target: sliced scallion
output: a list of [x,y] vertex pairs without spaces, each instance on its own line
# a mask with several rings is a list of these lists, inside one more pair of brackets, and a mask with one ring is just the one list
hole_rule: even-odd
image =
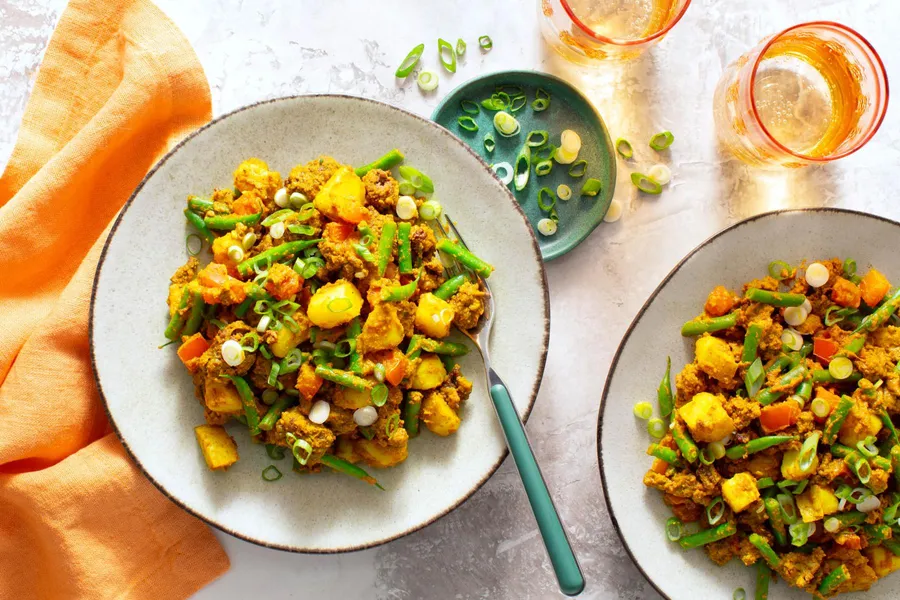
[[395,73],[395,77],[400,78],[404,78],[411,74],[424,51],[425,46],[424,42],[414,47],[403,60]]
[[501,181],[503,183],[507,185],[513,181],[514,174],[513,167],[509,162],[502,162],[493,165],[492,169]]
[[586,173],[587,169],[587,160],[580,160],[570,165],[568,172],[569,176],[575,178],[579,178],[583,177]]
[[517,112],[523,108],[527,103],[527,99],[525,95],[518,95],[512,97],[509,109],[513,113]]
[[492,39],[487,35],[483,35],[478,38],[479,45],[481,49],[485,52],[491,50],[493,46]]
[[531,149],[528,145],[523,145],[520,150],[516,158],[513,170],[513,178],[515,189],[519,192],[526,187],[529,181],[531,166]]
[[517,119],[505,111],[501,110],[494,115],[493,122],[495,128],[502,137],[512,137],[519,133],[521,126]]
[[668,540],[674,542],[679,540],[683,535],[683,523],[675,517],[671,517],[666,521],[665,528],[666,536]]
[[186,237],[185,243],[187,252],[191,256],[196,256],[202,251],[203,247],[203,240],[198,234],[192,233]]
[[615,143],[616,150],[619,155],[626,159],[632,158],[634,154],[632,145],[629,141],[623,138],[618,138]]
[[549,132],[546,130],[533,130],[527,134],[525,143],[533,148],[540,147],[546,144],[549,139]]
[[633,410],[635,416],[640,419],[647,420],[651,418],[653,413],[653,409],[651,403],[644,401],[635,404]]
[[456,44],[455,52],[458,57],[462,57],[466,52],[467,46],[466,42],[461,38],[459,38]]
[[414,185],[417,191],[427,194],[434,193],[434,186],[432,180],[426,175],[417,169],[407,165],[402,165],[398,169],[400,176],[409,181]]
[[279,469],[274,465],[268,465],[262,472],[262,480],[269,482],[273,482],[281,479],[283,475]]
[[536,112],[540,112],[549,108],[551,96],[547,91],[542,88],[537,88],[535,95],[535,100],[531,104],[532,109]]
[[438,40],[438,53],[440,62],[449,73],[456,73],[457,59],[453,45],[440,37]]
[[662,192],[662,186],[657,182],[653,180],[643,173],[635,172],[631,174],[632,183],[641,191],[648,194],[657,195]]
[[669,131],[665,131],[656,134],[651,137],[649,144],[651,148],[657,151],[661,151],[667,149],[674,142],[674,135]]
[[437,74],[433,71],[425,70],[420,72],[417,78],[418,87],[425,92],[429,92],[434,90],[438,87],[439,81]]
[[373,404],[377,407],[381,407],[386,403],[388,396],[388,388],[384,383],[380,383],[372,388],[371,395],[371,399]]
[[[544,187],[539,190],[537,197],[537,201],[539,208],[543,211],[549,211],[553,209],[556,204],[557,199],[553,191],[549,187]],[[549,198],[549,202],[544,200],[545,195]]]
[[595,196],[601,191],[602,187],[602,182],[599,180],[594,178],[590,178],[586,180],[581,190],[581,196]]
[[460,103],[460,106],[463,111],[471,115],[476,115],[480,113],[478,103],[467,99],[463,99]]
[[571,188],[567,185],[561,183],[557,188],[556,192],[559,199],[562,200],[568,200],[571,198],[572,192]]
[[485,150],[489,153],[493,153],[496,146],[496,142],[494,137],[492,133],[488,132],[484,137],[484,141],[483,142]]
[[543,160],[535,163],[535,174],[539,176],[544,176],[549,174],[552,170],[553,164],[551,160]]
[[661,439],[665,435],[667,428],[665,424],[661,419],[657,418],[653,418],[647,421],[647,430],[649,434],[653,437],[657,439]]
[[791,266],[784,261],[777,260],[772,262],[768,266],[768,272],[770,276],[776,279],[781,280],[787,279],[791,276],[792,272]]
[[465,115],[460,115],[457,120],[460,127],[465,130],[471,132],[477,132],[479,128],[477,123],[471,116]]

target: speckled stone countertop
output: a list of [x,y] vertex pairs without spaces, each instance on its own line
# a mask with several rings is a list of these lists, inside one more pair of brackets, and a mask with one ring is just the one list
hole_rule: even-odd
[[[156,0],[192,41],[210,81],[216,115],[260,99],[311,92],[355,94],[390,102],[427,116],[445,92],[471,77],[494,70],[532,68],[557,74],[582,88],[599,109],[614,136],[640,140],[667,128],[677,135],[671,153],[672,183],[660,197],[636,197],[627,176],[620,176],[617,194],[626,207],[619,223],[602,225],[575,251],[547,265],[552,305],[551,343],[545,378],[528,429],[586,575],[585,598],[655,599],[655,593],[631,563],[610,523],[602,496],[596,456],[597,407],[608,364],[630,320],[664,275],[696,244],[730,223],[765,210],[805,206],[843,206],[900,219],[895,187],[900,159],[900,107],[894,102],[879,133],[865,149],[833,165],[788,172],[767,173],[749,169],[718,152],[715,139],[710,99],[723,67],[768,34],[804,20],[836,20],[854,28],[867,37],[881,54],[893,83],[900,82],[900,2],[886,0],[695,0],[682,21],[661,44],[636,62],[584,70],[564,64],[545,47],[539,33],[535,0],[495,0],[483,3],[339,0],[318,3],[311,0]],[[271,551],[218,533],[233,563],[230,572],[194,596],[198,600],[233,600],[257,597],[355,600],[458,599],[524,600],[561,597],[512,463],[508,460],[491,480],[463,506],[424,530],[379,548],[342,556],[303,556]],[[41,56],[64,3],[60,0],[0,0],[0,167],[7,160]],[[438,37],[469,40],[468,57],[454,76],[444,77],[436,93],[424,95],[413,85],[399,85],[392,76],[398,62],[416,43],[427,42],[430,68],[439,66],[431,49]],[[491,34],[495,49],[482,56],[473,42],[481,34]]]

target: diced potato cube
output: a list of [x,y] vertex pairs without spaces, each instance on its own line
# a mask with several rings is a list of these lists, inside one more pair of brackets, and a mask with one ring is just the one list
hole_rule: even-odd
[[313,203],[317,210],[333,220],[340,220],[350,223],[360,223],[365,217],[364,207],[365,197],[365,187],[360,177],[355,174],[353,170],[343,165],[336,171],[315,196]]
[[442,338],[448,336],[455,314],[453,308],[448,302],[430,293],[425,293],[420,297],[415,316],[415,327],[429,337]]
[[878,416],[872,413],[865,403],[856,401],[841,428],[839,434],[839,441],[843,444],[852,447],[856,447],[857,443],[864,440],[869,436],[876,436],[882,427],[882,423]]
[[236,388],[229,382],[211,377],[206,377],[204,384],[204,401],[207,408],[213,412],[226,413],[231,413],[240,411],[244,408],[242,402]]
[[310,337],[309,331],[310,321],[302,314],[302,310],[298,310],[292,316],[298,326],[296,333],[286,326],[281,327],[276,333],[277,339],[269,345],[271,351],[273,355],[280,358],[284,358],[288,353]]
[[355,410],[372,404],[371,399],[371,393],[369,390],[361,391],[354,390],[350,388],[339,386],[336,391],[332,400],[335,406],[351,410]]
[[321,287],[310,299],[307,315],[312,324],[325,329],[330,329],[349,322],[360,314],[363,303],[363,298],[355,286],[346,280],[340,280],[336,282],[327,284]]
[[729,479],[725,480],[722,484],[722,496],[734,512],[741,512],[761,497],[757,485],[756,479],[750,473],[742,472]]
[[456,432],[460,425],[460,418],[456,412],[447,404],[442,394],[436,392],[432,392],[422,400],[421,414],[421,418],[430,431],[441,436],[448,436]]
[[446,370],[442,362],[438,356],[433,354],[423,354],[421,360],[417,366],[410,383],[410,389],[419,390],[427,390],[436,388],[440,386],[446,377]]
[[814,457],[811,464],[808,469],[804,470],[800,468],[799,459],[800,450],[789,450],[783,454],[781,469],[782,477],[789,480],[796,481],[800,481],[809,477],[817,470],[819,463],[818,455]]
[[696,356],[697,364],[703,372],[717,380],[728,380],[733,378],[738,367],[738,362],[728,343],[720,338],[709,336],[705,336],[698,339],[696,343]]
[[218,425],[200,425],[195,428],[195,434],[208,467],[212,470],[223,470],[237,462],[239,458],[236,443],[223,427]]
[[688,426],[695,441],[702,442],[715,442],[734,432],[734,422],[723,407],[721,399],[707,392],[702,392],[695,395],[692,400],[678,409],[678,413]]
[[869,560],[869,565],[879,577],[884,577],[893,572],[900,570],[900,556],[896,556],[889,550],[883,546],[870,546],[863,551]]
[[355,441],[354,450],[362,459],[368,465],[379,468],[385,468],[394,466],[404,461],[408,455],[408,447],[406,443],[401,445],[391,446],[385,444],[377,439],[369,440],[362,438]]
[[839,502],[835,495],[828,488],[817,485],[812,485],[805,491],[796,497],[796,503],[801,515],[803,522],[808,523],[819,521],[825,517],[838,511],[838,506]]
[[393,304],[383,303],[374,306],[372,310],[367,317],[357,343],[360,351],[367,352],[382,350],[389,350],[397,347],[404,340],[404,328],[399,316],[397,307]]

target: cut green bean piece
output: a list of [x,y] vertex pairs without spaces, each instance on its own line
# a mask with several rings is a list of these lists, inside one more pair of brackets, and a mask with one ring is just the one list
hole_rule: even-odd
[[689,433],[677,420],[671,430],[672,435],[682,455],[688,463],[695,463],[699,457],[699,450],[696,444],[691,437]]
[[847,417],[854,404],[853,400],[849,396],[843,395],[835,408],[829,416],[826,422],[823,435],[823,442],[830,445],[834,443],[837,439],[840,429]]
[[244,414],[251,437],[261,433],[259,426],[260,418],[252,391],[249,385],[243,377],[232,375],[225,375],[225,377],[232,381],[238,393],[242,403]]
[[765,539],[755,533],[753,533],[748,536],[748,540],[753,546],[754,545],[772,569],[776,569],[780,566],[781,560]]
[[458,275],[446,281],[432,293],[442,300],[449,300],[459,289],[462,285],[468,281],[467,275]]
[[706,530],[681,538],[678,543],[685,549],[693,549],[734,535],[737,531],[736,525],[732,522],[728,522]]
[[284,243],[269,249],[261,253],[238,264],[237,267],[239,273],[244,276],[248,276],[257,268],[269,264],[273,264],[281,261],[287,258],[292,257],[300,252],[318,244],[322,239],[315,239],[313,240],[302,240]]
[[320,461],[331,469],[354,477],[372,485],[383,491],[385,490],[380,484],[363,469],[342,459],[330,454],[326,454],[321,457]]
[[781,307],[795,307],[803,305],[807,298],[802,294],[775,292],[753,288],[749,288],[745,294],[745,298],[755,302]]
[[164,332],[166,338],[174,341],[178,339],[178,336],[184,325],[184,313],[192,296],[190,290],[186,284],[183,289],[181,297],[175,311],[174,311]]
[[377,250],[377,268],[379,276],[383,276],[392,257],[393,242],[397,229],[397,224],[393,221],[385,221],[382,228]]
[[833,570],[824,578],[822,580],[818,588],[818,592],[823,596],[828,596],[844,583],[850,579],[850,573],[847,567],[843,563]]
[[421,407],[421,402],[419,401],[415,402],[411,401],[411,394],[407,393],[405,401],[403,415],[404,427],[410,437],[416,437],[419,432],[419,414]]
[[797,436],[785,435],[780,435],[776,436],[766,436],[754,439],[747,443],[733,446],[727,449],[726,456],[731,459],[736,460],[743,458],[751,454],[762,451],[785,442],[796,440]]
[[447,341],[440,341],[427,338],[422,338],[419,343],[419,346],[423,351],[441,355],[445,355],[454,357],[466,355],[469,351],[468,347],[463,344]]
[[360,177],[364,176],[368,172],[374,169],[378,169],[387,171],[400,164],[405,158],[402,152],[398,149],[392,149],[386,154],[370,164],[359,167],[355,170],[355,174]]
[[348,388],[361,392],[369,390],[373,387],[372,382],[356,375],[350,372],[332,368],[322,365],[318,365],[315,370],[315,374],[322,378]]
[[709,333],[734,327],[737,323],[738,312],[736,311],[727,315],[711,318],[701,318],[686,322],[683,326],[681,332],[682,336],[689,337],[697,336],[705,333]]
[[674,466],[681,467],[682,463],[678,457],[677,453],[672,449],[656,444],[652,444],[648,447],[647,454]]
[[249,215],[225,215],[209,217],[204,218],[204,222],[209,229],[225,231],[232,230],[239,224],[250,226],[256,225],[260,221],[261,213],[256,213]]
[[664,418],[669,416],[673,412],[674,404],[674,396],[671,384],[671,358],[667,356],[667,364],[665,373],[658,387],[657,394],[660,416]]
[[185,336],[190,336],[197,332],[203,319],[203,311],[206,305],[202,298],[201,292],[193,292],[191,296],[191,310],[181,334]]
[[401,274],[408,274],[412,272],[413,268],[410,237],[412,225],[408,222],[402,222],[397,225],[398,245],[398,268]]
[[772,572],[768,565],[763,561],[757,561],[757,574],[755,592],[755,600],[768,600],[769,586]]
[[470,252],[459,244],[444,238],[437,242],[436,248],[440,251],[444,252],[456,260],[463,265],[471,269],[486,279],[492,272],[494,267]]
[[269,408],[266,414],[259,422],[258,428],[263,431],[268,431],[272,430],[284,410],[288,408],[293,402],[293,398],[287,395],[283,395],[278,397],[275,401]]
[[207,242],[212,243],[216,238],[214,234],[212,233],[202,217],[188,209],[185,209],[184,214],[189,223],[190,223]]

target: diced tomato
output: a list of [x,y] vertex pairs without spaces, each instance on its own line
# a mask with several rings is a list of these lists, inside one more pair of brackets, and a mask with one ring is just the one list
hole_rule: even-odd
[[408,360],[403,353],[396,349],[376,352],[371,355],[372,360],[381,363],[385,368],[385,380],[395,386],[399,385],[403,379],[408,365]]
[[869,307],[875,307],[884,297],[888,292],[890,288],[890,283],[888,279],[874,268],[869,270],[867,274],[861,280],[859,286],[862,299]]
[[199,357],[209,348],[209,344],[200,333],[195,333],[181,344],[177,351],[178,356],[191,372],[194,372],[188,362]]
[[726,288],[720,285],[714,288],[708,296],[704,309],[707,314],[714,317],[722,316],[730,312],[734,306],[735,302],[734,295]]
[[769,433],[786,428],[795,423],[799,417],[800,409],[796,402],[792,401],[786,401],[780,403],[764,407],[761,411],[759,419],[762,428],[764,432]]
[[311,400],[319,390],[323,383],[322,378],[315,374],[315,368],[309,363],[305,363],[299,368],[297,379],[296,388],[303,398],[307,401]]
[[664,461],[660,459],[655,459],[651,467],[651,471],[660,474],[665,474],[667,470],[669,465]]
[[831,359],[840,349],[839,345],[832,339],[823,337],[814,338],[813,354],[817,357],[824,363],[828,363]]
[[217,263],[210,263],[198,273],[198,280],[203,287],[207,287],[214,288],[223,287],[228,280],[229,276],[225,265]]
[[848,280],[841,277],[837,277],[835,282],[831,291],[831,298],[837,304],[844,307],[858,308],[860,303],[861,298],[860,289],[854,284]]
[[324,237],[339,242],[345,241],[354,233],[355,229],[354,225],[347,223],[331,222],[325,225]]
[[269,277],[265,285],[266,290],[278,300],[284,300],[296,294],[300,289],[302,285],[302,281],[299,275],[291,268],[285,265],[278,263],[274,263],[269,270]]

